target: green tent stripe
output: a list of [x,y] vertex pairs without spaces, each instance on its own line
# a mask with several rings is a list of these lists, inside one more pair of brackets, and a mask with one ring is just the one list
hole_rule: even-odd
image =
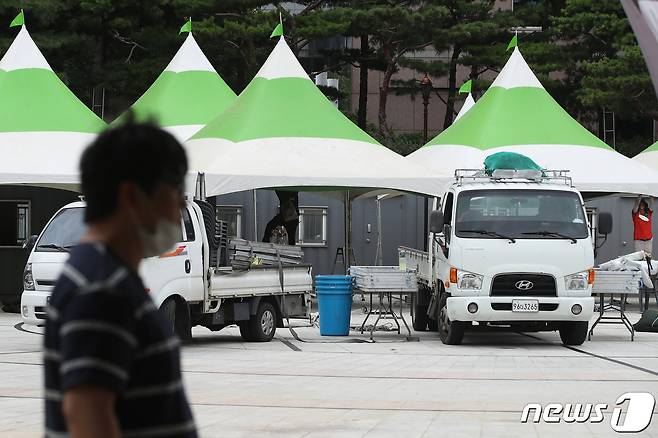
[[522,87],[507,89],[492,86],[483,96],[462,118],[429,142],[427,146],[446,144],[471,146],[483,150],[502,146],[530,144],[570,144],[606,148],[610,147],[574,120],[544,89],[531,87]]
[[263,138],[286,137],[327,138],[338,138],[378,144],[374,139],[364,132],[337,110],[315,85],[311,80],[299,78],[279,78],[270,80],[257,76],[238,98],[232,106],[193,136],[192,139],[211,138],[221,138],[236,142]]
[[[235,101],[236,95],[217,73],[205,71],[190,71],[178,72],[164,71],[146,92],[131,108],[137,119],[141,121],[153,119],[162,126],[193,125],[205,124]],[[114,122],[119,122],[128,115],[124,114]]]
[[21,69],[8,72],[0,71],[0,128],[0,132],[30,132],[43,131],[97,133],[105,128],[105,123],[83,104],[78,99],[61,81],[52,71],[44,69]]

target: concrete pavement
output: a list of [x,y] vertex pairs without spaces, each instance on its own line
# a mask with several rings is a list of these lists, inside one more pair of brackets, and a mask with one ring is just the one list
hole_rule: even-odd
[[[365,342],[369,336],[353,333],[347,338],[322,338],[316,327],[299,327],[294,329],[305,342],[296,341],[287,329],[278,329],[275,340],[263,344],[242,342],[237,328],[231,327],[215,334],[203,328],[194,328],[194,341],[183,347],[184,380],[201,436],[206,437],[463,437],[484,437],[621,436],[610,428],[611,411],[618,396],[627,392],[649,392],[658,398],[658,334],[637,333],[633,343],[622,325],[597,327],[593,340],[577,348],[562,347],[557,333],[476,332],[467,334],[463,346],[446,346],[441,343],[436,333],[415,333],[419,342],[406,342],[404,337],[392,332],[377,332],[374,343]],[[20,315],[0,313],[0,437],[33,437],[42,434],[42,391],[41,328],[20,325]],[[610,406],[602,423],[521,424],[520,419],[524,405],[531,403],[606,403]],[[658,421],[655,410],[652,425],[638,436],[658,437]],[[355,309],[353,322],[364,317]]]

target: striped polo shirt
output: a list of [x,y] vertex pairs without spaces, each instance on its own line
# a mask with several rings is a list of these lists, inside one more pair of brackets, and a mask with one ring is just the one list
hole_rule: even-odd
[[128,267],[103,244],[80,244],[73,249],[52,294],[46,323],[44,352],[45,374],[45,424],[47,437],[68,436],[66,422],[62,410],[63,393],[79,385],[91,385],[107,388],[117,395],[115,411],[123,437],[197,437],[196,428],[181,380],[179,342],[165,318],[158,311],[137,273]]

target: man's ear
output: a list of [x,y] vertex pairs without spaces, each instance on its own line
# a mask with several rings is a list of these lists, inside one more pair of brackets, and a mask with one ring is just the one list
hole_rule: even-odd
[[135,184],[131,182],[122,182],[119,186],[117,193],[117,203],[119,208],[123,211],[127,209],[134,210],[138,207],[139,203],[139,197],[138,190]]

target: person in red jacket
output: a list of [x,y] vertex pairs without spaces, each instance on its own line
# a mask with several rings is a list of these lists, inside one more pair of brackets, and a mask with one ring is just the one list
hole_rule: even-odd
[[644,251],[647,256],[651,256],[652,252],[652,242],[653,238],[652,229],[652,211],[647,200],[639,196],[636,201],[632,212],[632,216],[634,228],[634,237],[635,251]]

